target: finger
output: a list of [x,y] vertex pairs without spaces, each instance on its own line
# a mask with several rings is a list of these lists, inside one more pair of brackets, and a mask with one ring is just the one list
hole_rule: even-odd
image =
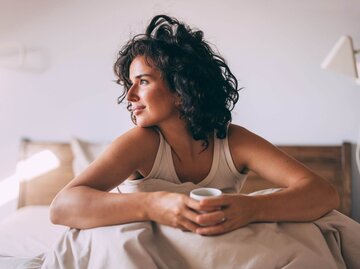
[[221,206],[202,206],[199,201],[196,200],[189,197],[185,200],[185,204],[190,208],[198,212],[204,211],[207,212],[211,212],[219,210],[223,209],[222,208]]
[[200,207],[200,202],[196,200],[189,197],[188,196],[185,200],[185,202],[186,206],[187,206],[192,209],[196,211],[200,211],[201,205]]
[[199,202],[201,209],[205,208],[206,207],[220,207],[228,205],[228,200],[226,196],[224,195],[223,195],[219,197],[215,197],[204,199],[200,201]]
[[184,219],[184,220],[181,224],[186,230],[191,231],[195,233],[196,233],[196,231],[199,226],[192,222],[188,220]]
[[200,206],[201,210],[200,212],[205,213],[203,212],[208,213],[222,210],[225,207],[217,206]]
[[184,232],[189,232],[190,230],[181,225],[180,224],[178,228],[182,230]]
[[199,215],[200,214],[194,211],[189,209],[185,209],[184,213],[183,211],[183,216],[187,219],[195,223],[196,223],[197,218]]
[[203,226],[217,224],[222,222],[226,217],[224,211],[216,211],[214,212],[201,214],[196,217],[196,223]]
[[178,225],[178,227],[175,227],[183,231],[187,231],[187,229],[181,225]]
[[229,222],[225,220],[225,221],[216,225],[204,227],[200,227],[196,229],[196,233],[203,235],[217,235],[226,233],[229,229],[230,224],[229,223]]

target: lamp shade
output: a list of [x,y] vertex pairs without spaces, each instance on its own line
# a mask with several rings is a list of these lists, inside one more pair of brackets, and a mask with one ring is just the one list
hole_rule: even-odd
[[332,70],[339,73],[350,76],[354,78],[358,78],[359,76],[357,69],[355,55],[356,52],[354,51],[353,44],[352,40],[350,36],[342,36],[337,42],[328,55],[324,60],[322,64],[321,63],[322,68]]

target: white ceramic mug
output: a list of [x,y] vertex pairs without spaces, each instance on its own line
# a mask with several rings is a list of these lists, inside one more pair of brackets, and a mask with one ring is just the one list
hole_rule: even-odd
[[[191,198],[199,201],[205,199],[213,197],[217,197],[221,195],[222,195],[222,191],[218,189],[214,188],[199,188],[195,189],[190,192],[190,196]],[[208,213],[205,211],[198,211],[198,213]],[[200,225],[203,226],[207,226],[205,225]]]
[[218,196],[222,195],[222,191],[218,189],[214,188],[199,188],[192,190],[190,193],[190,197],[194,199],[199,201],[204,199]]

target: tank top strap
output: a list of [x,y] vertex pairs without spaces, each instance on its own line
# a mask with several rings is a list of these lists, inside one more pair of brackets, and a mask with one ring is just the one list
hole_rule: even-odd
[[158,150],[155,159],[154,163],[150,172],[144,179],[153,178],[157,177],[157,171],[161,170],[160,169],[160,166],[162,162],[163,157],[165,154],[166,145],[165,140],[163,136],[160,131],[161,130],[155,129],[159,135],[160,140]]
[[228,131],[226,137],[222,140],[222,144],[223,150],[225,154],[225,159],[228,166],[231,171],[237,178],[241,178],[245,176],[244,175],[240,173],[237,169],[235,165],[232,157],[231,154],[229,146],[228,137]]

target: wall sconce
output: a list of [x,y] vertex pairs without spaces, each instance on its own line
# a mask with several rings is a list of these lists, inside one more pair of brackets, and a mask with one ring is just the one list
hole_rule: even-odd
[[24,72],[41,73],[47,70],[51,64],[51,60],[48,53],[42,48],[37,47],[33,46],[27,46],[26,49],[23,44],[15,42],[10,43],[0,43],[0,69],[8,69],[19,70]]
[[23,66],[25,57],[25,50],[23,45],[19,43],[9,43],[7,44],[0,44],[0,68],[18,68]]
[[355,55],[360,52],[360,50],[354,50],[352,38],[349,36],[342,36],[337,42],[322,63],[321,66],[324,69],[331,70],[354,78],[359,85],[360,83],[359,75],[360,63],[356,63],[356,59]]

